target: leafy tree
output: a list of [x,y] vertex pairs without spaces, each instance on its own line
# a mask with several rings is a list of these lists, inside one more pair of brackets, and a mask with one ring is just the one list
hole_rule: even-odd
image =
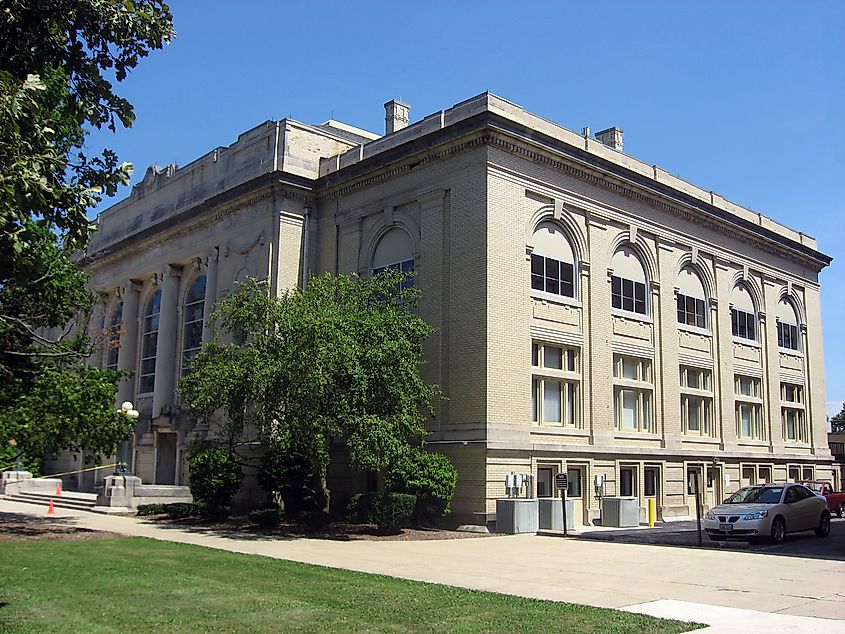
[[303,457],[310,466],[311,486],[327,499],[326,476],[333,439],[345,442],[352,466],[364,470],[384,471],[425,434],[423,420],[439,390],[425,383],[420,376],[422,345],[433,329],[414,312],[419,291],[401,287],[402,274],[388,274],[369,279],[325,274],[311,279],[305,291],[291,291],[279,297],[271,297],[265,284],[250,279],[239,291],[225,299],[216,317],[235,341],[244,341],[243,345],[223,345],[218,339],[206,344],[181,384],[181,398],[198,418],[210,419],[218,410],[222,412],[221,434],[235,450],[255,441]]
[[845,403],[843,403],[842,409],[839,413],[834,416],[830,418],[830,422],[832,431],[836,433],[841,433],[845,432]]
[[66,449],[83,449],[93,455],[111,451],[132,427],[127,418],[114,412],[113,404],[119,375],[84,366],[94,343],[81,334],[94,297],[86,288],[87,278],[72,259],[74,252],[85,247],[93,227],[87,215],[92,206],[127,182],[132,168],[107,149],[93,157],[83,151],[87,133],[94,127],[130,126],[135,116],[131,104],[113,91],[113,81],[120,82],[151,50],[161,48],[173,34],[170,9],[159,0],[5,0],[0,7],[0,253],[0,411],[0,445],[14,439],[29,456]]

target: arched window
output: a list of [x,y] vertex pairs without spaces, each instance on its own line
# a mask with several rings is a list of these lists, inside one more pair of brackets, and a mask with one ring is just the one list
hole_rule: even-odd
[[756,341],[757,337],[756,330],[756,313],[753,300],[748,290],[742,286],[735,286],[731,294],[731,309],[732,331],[733,336]]
[[779,302],[776,312],[778,344],[779,347],[794,350],[800,350],[800,343],[798,331],[798,320],[794,306],[785,299]]
[[185,299],[184,310],[182,352],[182,367],[181,371],[184,376],[189,370],[190,362],[197,354],[201,348],[204,316],[204,305],[206,285],[206,276],[199,276],[192,284]]
[[150,393],[154,391],[157,346],[161,298],[161,291],[157,290],[149,300],[146,307],[143,324],[141,363],[139,378],[139,393]]
[[122,319],[123,303],[120,303],[113,314],[109,327],[107,337],[107,351],[106,370],[116,370],[118,367],[118,363],[120,344]]
[[121,332],[123,303],[120,303],[114,312],[108,327],[106,349],[107,353],[106,364],[106,369],[111,370],[116,370],[118,366]]
[[[412,240],[407,232],[400,228],[394,227],[386,232],[379,240],[374,251],[372,262],[372,272],[374,276],[387,271],[399,271],[403,273],[412,273],[415,269]],[[408,278],[402,283],[403,288],[413,286],[413,278]]]
[[543,222],[538,226],[533,235],[534,248],[531,257],[531,289],[572,298],[575,298],[574,272],[574,258],[570,244],[559,227],[552,222]]
[[699,277],[691,268],[685,267],[680,272],[678,281],[677,308],[678,323],[701,328],[706,328],[705,294],[703,286]]
[[612,275],[611,279],[612,289],[612,307],[618,309],[641,314],[647,314],[646,296],[646,276],[640,261],[632,249],[627,246],[622,246],[616,252],[611,261]]

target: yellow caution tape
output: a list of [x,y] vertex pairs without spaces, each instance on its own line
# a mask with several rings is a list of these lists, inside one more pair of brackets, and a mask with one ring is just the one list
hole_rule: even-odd
[[100,465],[100,466],[77,470],[54,474],[39,476],[35,479],[45,478],[49,478],[79,473],[104,469],[116,466],[121,463],[114,463],[107,465]]

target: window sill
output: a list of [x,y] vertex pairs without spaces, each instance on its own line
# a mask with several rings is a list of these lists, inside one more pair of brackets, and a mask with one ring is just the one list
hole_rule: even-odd
[[678,323],[677,326],[679,331],[682,331],[703,336],[712,337],[712,333],[709,329],[692,326],[686,324]]
[[738,438],[737,444],[741,446],[767,447],[769,446],[769,442],[764,440],[759,439],[743,438]]
[[803,359],[804,355],[802,351],[789,348],[785,348],[778,346],[778,352],[782,354],[788,355],[793,357]]
[[646,440],[660,440],[660,436],[658,434],[651,432],[645,432],[614,430],[614,438],[623,439]]
[[581,309],[583,305],[581,301],[577,299],[533,289],[531,289],[530,295],[531,299],[543,302],[570,306]]
[[761,348],[761,344],[755,340],[742,338],[740,337],[732,336],[732,340],[734,344],[740,344],[745,345],[756,348]]
[[784,440],[784,449],[802,449],[806,450],[811,448],[810,442],[805,442],[789,440]]
[[539,424],[535,422],[532,425],[531,433],[536,434],[559,436],[573,436],[584,437],[589,436],[589,432],[583,428],[571,427],[555,426],[548,424]]
[[711,444],[716,445],[721,444],[721,439],[713,437],[705,436],[698,436],[691,434],[683,434],[681,438],[683,443],[684,442],[699,444]]
[[649,325],[653,325],[654,322],[651,316],[615,308],[611,308],[611,314],[612,316]]

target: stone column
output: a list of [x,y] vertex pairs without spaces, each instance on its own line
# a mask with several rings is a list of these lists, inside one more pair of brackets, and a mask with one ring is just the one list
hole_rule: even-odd
[[153,419],[160,416],[164,407],[173,402],[175,379],[176,363],[179,356],[176,346],[178,326],[178,311],[180,279],[183,267],[176,265],[169,265],[165,271],[161,300],[157,348],[155,378],[152,415]]
[[103,367],[105,362],[108,345],[108,339],[106,330],[107,308],[109,296],[108,293],[98,293],[98,301],[94,304],[88,331],[89,336],[96,348],[89,360],[90,364],[95,367]]
[[735,413],[734,362],[734,348],[731,323],[730,298],[733,286],[732,279],[733,272],[728,263],[716,260],[715,268],[718,305],[717,318],[712,321],[715,347],[718,361],[718,377],[714,376],[714,396],[719,402],[719,416],[716,421],[722,441],[722,449],[726,451],[737,451],[738,434]]
[[[122,322],[122,334],[120,338],[118,354],[118,368],[123,370],[137,371],[138,329],[140,317],[139,312],[141,283],[130,279],[121,290],[123,305]],[[118,392],[118,405],[125,401],[134,401],[134,394],[135,376],[121,381]]]
[[207,257],[206,287],[205,291],[203,313],[204,325],[202,335],[202,341],[206,342],[213,336],[214,325],[211,319],[211,314],[215,307],[217,296],[218,264],[219,260],[219,247],[212,248]]

